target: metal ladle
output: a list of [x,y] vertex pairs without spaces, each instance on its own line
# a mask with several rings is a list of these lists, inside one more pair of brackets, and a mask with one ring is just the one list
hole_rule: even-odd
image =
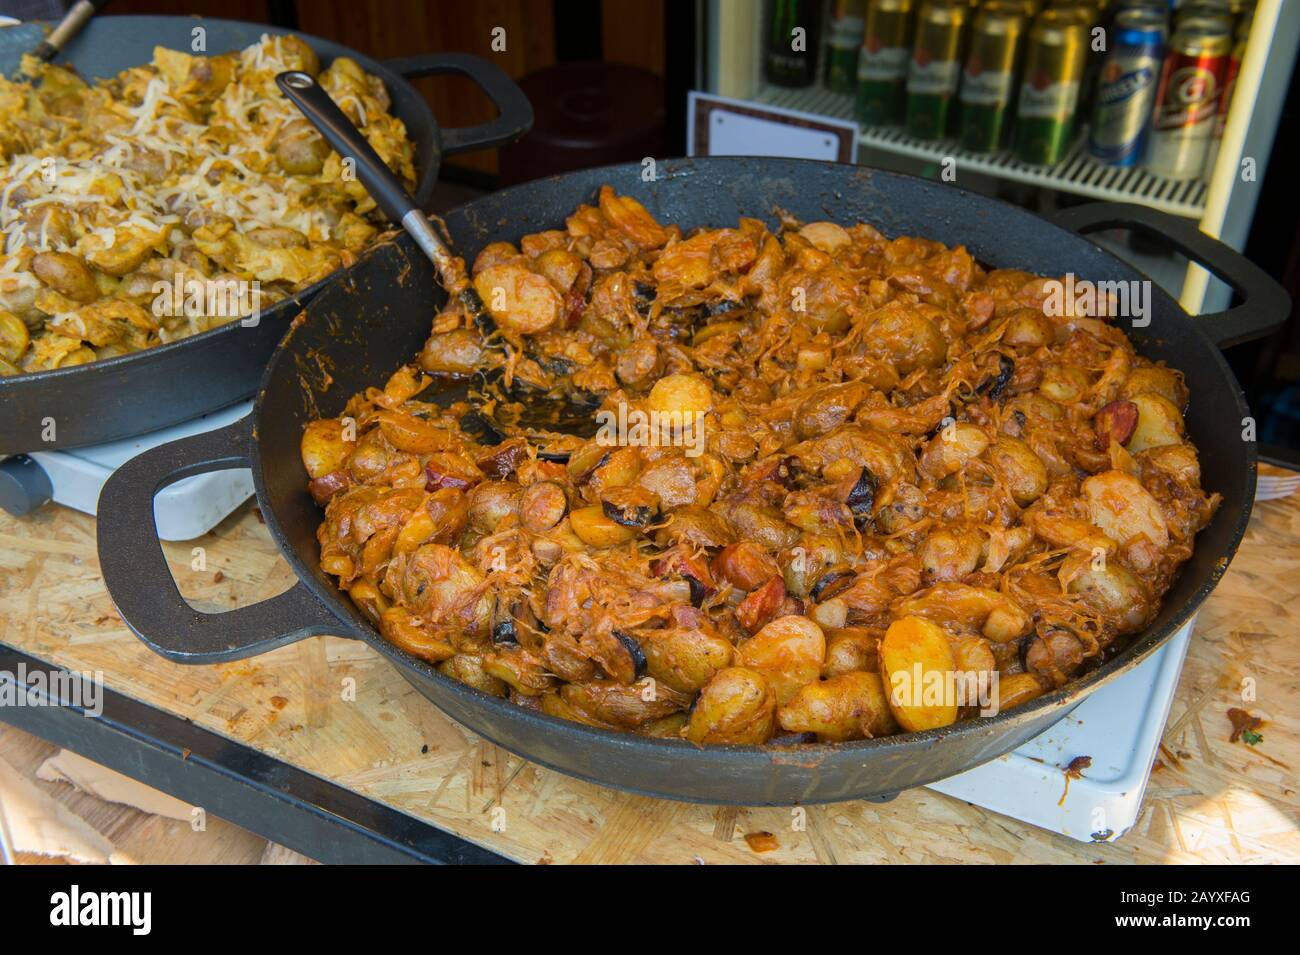
[[[453,252],[396,176],[368,142],[363,134],[312,76],[303,71],[285,71],[276,76],[277,84],[286,97],[293,102],[334,150],[354,162],[356,176],[390,220],[400,224],[434,265],[441,283],[450,295],[455,295],[479,328],[490,334],[498,328]],[[535,422],[538,429],[584,437],[595,432],[591,406],[562,397],[547,396],[531,398],[516,425]],[[490,412],[479,411],[499,440],[504,439],[506,428]]]

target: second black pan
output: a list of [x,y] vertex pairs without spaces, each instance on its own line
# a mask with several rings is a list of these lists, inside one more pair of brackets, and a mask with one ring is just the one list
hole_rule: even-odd
[[[1112,226],[1140,229],[1160,237],[1231,284],[1245,303],[1225,313],[1193,318],[1153,284],[1149,326],[1130,330],[1138,351],[1185,371],[1192,396],[1185,424],[1200,453],[1204,486],[1223,494],[1223,503],[1150,627],[1116,657],[1077,681],[1013,710],[931,731],[835,745],[710,747],[610,732],[537,714],[459,684],[386,642],[319,568],[316,530],[324,514],[306,493],[299,444],[304,425],[314,417],[339,415],[350,395],[381,383],[423,345],[440,291],[434,288],[433,268],[407,237],[381,247],[313,301],[272,358],[249,420],[154,449],[127,463],[108,482],[99,501],[98,549],[104,581],[124,620],[156,653],[184,663],[209,663],[247,657],[315,634],[345,634],[361,639],[393,663],[422,694],[471,731],[530,760],[597,783],[673,799],[751,805],[833,801],[892,793],[962,772],[1008,751],[1052,725],[1091,692],[1139,663],[1190,619],[1222,577],[1244,532],[1254,498],[1256,447],[1241,438],[1247,405],[1218,347],[1265,333],[1283,322],[1290,307],[1286,293],[1260,269],[1184,221],[1135,205],[1078,206],[1053,223],[1015,206],[931,181],[860,167],[781,159],[716,158],[662,162],[659,181],[643,182],[639,164],[584,171],[504,190],[455,210],[445,219],[458,251],[470,257],[490,241],[516,241],[526,233],[558,227],[579,202],[592,202],[604,182],[640,200],[661,221],[689,227],[730,225],[747,215],[773,223],[777,205],[804,220],[872,223],[887,235],[917,235],[965,246],[983,263],[1092,280],[1143,280],[1140,273],[1079,233]],[[259,604],[213,615],[196,612],[180,597],[157,542],[150,500],[159,489],[190,474],[250,466],[267,526],[300,581],[288,592]]]
[[[243,327],[238,321],[167,345],[80,366],[0,378],[0,455],[93,445],[142,434],[197,417],[253,395],[267,359],[295,314],[328,282],[328,278],[263,311],[257,326]],[[190,50],[195,29],[203,28],[206,51],[214,54],[248,47],[265,34],[295,33],[312,47],[325,67],[339,56],[348,56],[383,81],[392,100],[392,113],[403,121],[416,150],[417,202],[427,209],[443,157],[507,143],[531,128],[533,110],[519,88],[495,65],[462,53],[427,54],[380,62],[328,40],[263,25],[226,20],[159,16],[96,17],[69,46],[58,62],[71,64],[84,77],[108,77],[152,59],[154,46]],[[486,124],[460,129],[440,129],[426,101],[407,81],[411,79],[444,73],[462,74],[476,83],[495,103],[501,115]]]

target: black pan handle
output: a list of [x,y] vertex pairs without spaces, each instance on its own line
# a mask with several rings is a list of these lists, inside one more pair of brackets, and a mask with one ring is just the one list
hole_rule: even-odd
[[290,590],[256,604],[220,613],[205,613],[191,608],[180,594],[159,543],[153,508],[153,497],[165,487],[191,475],[251,466],[248,446],[252,420],[246,418],[221,429],[192,436],[151,449],[121,465],[104,486],[98,501],[97,546],[103,581],[123,620],[148,647],[167,659],[186,664],[208,664],[239,659],[263,653],[308,636],[323,634],[351,635],[350,627],[333,614],[299,581]]
[[1108,228],[1136,229],[1166,241],[1170,246],[1209,271],[1230,286],[1242,300],[1242,304],[1221,312],[1196,316],[1195,321],[1220,349],[1264,337],[1280,328],[1290,313],[1291,301],[1287,291],[1267,273],[1230,246],[1202,232],[1194,221],[1138,204],[1122,203],[1086,203],[1059,211],[1050,217],[1055,224],[1081,234]]
[[531,104],[520,88],[498,66],[480,58],[464,53],[449,52],[424,54],[388,60],[383,64],[408,80],[432,75],[459,74],[467,77],[485,92],[500,112],[496,119],[476,126],[440,130],[442,154],[449,155],[503,145],[513,141],[531,129],[535,117]]

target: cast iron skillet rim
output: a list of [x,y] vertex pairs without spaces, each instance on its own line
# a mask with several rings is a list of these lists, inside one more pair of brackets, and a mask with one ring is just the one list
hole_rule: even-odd
[[[499,716],[582,741],[634,751],[644,749],[673,752],[676,758],[722,754],[735,759],[753,758],[763,765],[780,766],[782,753],[807,757],[846,758],[884,749],[924,751],[953,736],[992,735],[1003,725],[1024,722],[1049,709],[1071,709],[1097,688],[1131,670],[1161,646],[1196,613],[1220,581],[1243,538],[1253,505],[1258,455],[1256,444],[1246,442],[1246,505],[1237,516],[1226,547],[1214,570],[1162,627],[1139,634],[1120,654],[1084,675],[1025,704],[986,718],[974,718],[931,730],[839,743],[798,744],[793,746],[715,744],[699,745],[686,740],[650,737],[594,727],[527,709],[442,675],[435,667],[388,642],[372,625],[357,626],[361,613],[349,610],[338,586],[323,586],[313,569],[300,562],[271,507],[263,510],[265,521],[281,552],[297,576],[352,636],[358,637],[396,665],[412,669],[473,706],[487,708]],[[869,183],[877,176],[915,181],[932,190],[956,189],[961,197],[1003,208],[1015,215],[1030,215],[1069,240],[1087,242],[1122,270],[1144,274],[1086,236],[1060,227],[1031,211],[1004,201],[908,174],[852,164],[831,163],[855,168],[852,183]],[[265,394],[286,347],[298,327],[292,324],[266,366],[251,415],[250,457],[258,504],[268,498],[263,474],[259,430]],[[1181,313],[1234,387],[1232,397],[1241,415],[1248,414],[1240,388],[1219,348],[1169,294],[1152,281],[1154,296]],[[662,160],[668,178],[692,175],[693,159]],[[605,171],[613,174],[641,168],[638,162],[581,170],[584,175]],[[762,162],[765,157],[709,157],[710,165]],[[527,195],[531,182],[498,191],[494,196]],[[408,236],[397,237],[407,255],[416,256]],[[820,161],[781,159],[782,164],[829,165]],[[564,179],[563,173],[540,181]]]
[[[341,43],[296,30],[226,18],[159,14],[101,15],[97,21],[139,21],[163,19],[193,22],[197,24],[243,30],[251,26],[273,36],[293,35],[304,41],[321,58],[320,45],[337,47],[341,52],[331,57],[329,62],[344,55],[354,60],[368,72],[380,76],[390,94],[395,85],[410,86],[410,82],[384,64]],[[144,356],[156,356],[153,360],[162,360],[189,343],[209,340],[245,327],[236,319],[215,328],[147,349],[84,364],[24,373],[0,379],[3,383],[24,381],[55,383],[91,368],[104,368],[106,375],[132,362],[141,365],[149,364]],[[260,312],[260,322],[280,321],[295,308],[301,311],[304,299],[313,297],[338,276],[355,267],[356,263],[340,268],[319,280],[294,292]],[[420,181],[416,184],[417,198],[423,201],[436,182],[442,156],[430,157]],[[441,139],[441,130],[426,99],[417,95],[414,99],[415,108],[423,114],[437,147]],[[365,252],[384,241],[381,234]]]

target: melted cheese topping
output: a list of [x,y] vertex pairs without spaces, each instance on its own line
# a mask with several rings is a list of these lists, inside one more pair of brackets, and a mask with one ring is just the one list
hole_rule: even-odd
[[[73,356],[80,362],[202,331],[233,316],[168,316],[142,341],[101,307],[89,318],[77,315],[119,298],[150,309],[149,279],[166,279],[182,267],[199,277],[258,281],[273,301],[334,271],[373,240],[383,222],[361,184],[343,178],[341,164],[274,84],[275,75],[291,68],[310,71],[363,131],[376,150],[408,184],[414,184],[414,154],[402,123],[388,112],[388,97],[380,82],[343,57],[322,73],[311,50],[294,36],[267,36],[239,53],[207,58],[157,47],[151,63],[89,86],[65,68],[25,61],[32,84],[0,78],[0,309],[20,318],[33,333],[28,344],[15,329],[0,345],[0,374],[54,367]],[[58,272],[38,270],[32,263],[50,252],[72,256],[85,265],[101,296],[88,302],[84,284],[73,295]],[[39,340],[51,334],[79,338],[72,348]],[[118,322],[122,329],[104,328],[104,321]]]

